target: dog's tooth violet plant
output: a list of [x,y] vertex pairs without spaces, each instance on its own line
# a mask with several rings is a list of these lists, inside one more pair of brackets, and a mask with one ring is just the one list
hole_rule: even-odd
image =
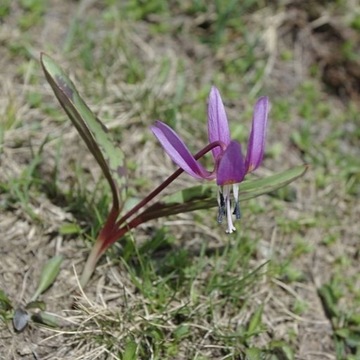
[[[288,184],[304,174],[307,168],[303,165],[266,178],[249,181],[243,180],[246,173],[254,170],[260,165],[263,153],[268,105],[267,98],[261,98],[255,106],[253,125],[249,141],[247,154],[244,160],[239,143],[230,139],[226,116],[220,96],[216,88],[211,90],[209,108],[209,144],[193,156],[173,130],[159,121],[152,129],[171,157],[180,167],[129,211],[123,212],[124,203],[127,199],[127,187],[128,181],[124,155],[120,148],[114,146],[106,128],[89,108],[79,94],[74,84],[63,71],[49,56],[41,54],[41,62],[45,75],[57,98],[99,165],[110,186],[112,197],[112,205],[106,221],[98,235],[84,267],[79,283],[84,287],[90,278],[100,257],[110,245],[119,240],[128,232],[145,222],[162,217],[200,209],[207,209],[220,203],[219,220],[226,214],[228,219],[228,232],[232,232],[234,228],[231,218],[231,211],[230,193],[233,188],[235,217],[240,217],[239,201],[250,199],[275,190]],[[220,188],[219,192],[209,183],[187,188],[167,196],[150,205],[149,203],[184,171],[199,179],[215,179]],[[215,169],[209,172],[196,161],[210,151],[214,154]],[[240,190],[237,184],[241,182]]]
[[[215,179],[218,186],[218,203],[219,209],[218,218],[218,222],[221,223],[224,215],[227,215],[227,232],[232,233],[235,229],[232,220],[232,213],[235,215],[236,219],[240,219],[239,192],[239,184],[243,181],[246,174],[255,170],[262,162],[265,144],[265,137],[269,106],[269,102],[267,97],[261,97],[255,105],[252,123],[252,127],[248,142],[246,157],[245,160],[242,154],[241,145],[236,141],[231,139],[227,117],[221,97],[217,88],[213,86],[210,92],[208,100],[208,137],[210,144],[218,143],[220,146],[213,147],[212,152],[214,163],[214,168],[211,172],[206,170],[192,155],[184,143],[170,127],[158,120],[152,128],[153,133],[157,137],[164,149],[174,162],[187,173],[195,178],[200,179],[211,180]],[[234,199],[232,209],[231,191]]]

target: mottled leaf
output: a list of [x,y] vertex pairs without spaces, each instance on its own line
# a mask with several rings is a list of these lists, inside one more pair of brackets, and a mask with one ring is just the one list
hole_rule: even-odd
[[42,270],[40,279],[38,287],[36,291],[31,300],[31,302],[33,302],[37,299],[39,295],[45,291],[55,280],[59,273],[61,264],[63,259],[62,256],[54,256],[53,258],[49,260],[43,268]]
[[90,151],[93,155],[100,166],[110,186],[113,197],[113,207],[119,210],[126,194],[126,184],[127,180],[125,162],[125,157],[120,148],[115,147],[108,134],[107,129],[90,109],[80,96],[74,84],[62,70],[48,55],[41,54],[41,63],[47,79],[61,105],[85,142]]
[[[161,217],[201,209],[205,209],[217,206],[217,187],[212,184],[204,184],[185,189],[173,194],[166,196],[148,208],[140,215],[142,222]],[[305,174],[308,167],[305,164],[262,179],[248,180],[241,183],[239,187],[239,200],[244,201],[276,190],[290,183]]]

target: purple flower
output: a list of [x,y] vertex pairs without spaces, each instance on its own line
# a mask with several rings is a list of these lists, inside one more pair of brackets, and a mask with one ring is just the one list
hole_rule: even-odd
[[[177,165],[190,175],[198,179],[212,180],[215,179],[219,187],[218,196],[219,211],[218,218],[218,222],[221,223],[224,215],[227,215],[227,232],[232,233],[235,229],[233,224],[231,215],[234,214],[237,220],[241,217],[238,196],[239,190],[238,185],[244,178],[246,174],[253,171],[258,168],[262,161],[264,151],[266,126],[269,107],[269,102],[267,97],[261,97],[255,105],[254,109],[251,132],[249,137],[247,151],[245,159],[242,154],[241,146],[236,140],[231,140],[228,122],[223,103],[219,92],[217,88],[213,86],[210,92],[208,100],[208,137],[210,143],[218,142],[220,146],[214,147],[212,150],[215,166],[213,171],[208,171],[195,159],[179,136],[168,126],[160,121],[157,121],[155,125],[151,127],[154,134],[158,139],[166,152]],[[231,193],[233,194],[234,202],[233,207],[231,203]]]

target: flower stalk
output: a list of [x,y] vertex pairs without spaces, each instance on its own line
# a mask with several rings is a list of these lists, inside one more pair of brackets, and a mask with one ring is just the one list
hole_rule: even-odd
[[[149,213],[145,216],[141,213],[128,222],[129,219],[143,208],[185,171],[181,168],[179,168],[162,183],[130,210],[119,219],[118,220],[119,212],[116,208],[113,207],[104,226],[100,232],[96,241],[89,255],[80,279],[80,284],[83,288],[87,284],[95,268],[97,263],[101,256],[107,249],[110,246],[124,236],[128,232],[143,223],[149,220]],[[214,142],[206,146],[196,154],[194,155],[194,159],[198,160],[210,151],[217,147],[221,147],[222,143],[218,141],[214,141]],[[162,214],[161,216],[166,216],[166,214]]]

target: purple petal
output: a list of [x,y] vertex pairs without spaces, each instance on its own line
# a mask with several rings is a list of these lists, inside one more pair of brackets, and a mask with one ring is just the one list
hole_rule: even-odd
[[250,172],[256,169],[261,163],[263,158],[265,143],[266,128],[269,108],[269,101],[267,97],[261,97],[257,102],[254,108],[254,112],[253,116],[251,132],[249,138],[247,151],[245,163],[246,165],[246,172]]
[[160,121],[156,121],[155,125],[150,127],[152,131],[159,141],[163,147],[166,152],[175,163],[186,172],[190,175],[198,179],[203,179],[212,178],[212,174],[205,169],[197,162],[184,143],[175,132],[168,126]]
[[[219,91],[214,85],[211,89],[208,100],[208,137],[210,143],[217,141],[221,141],[227,146],[230,142],[230,134],[227,117],[225,111],[223,103]],[[218,146],[211,150],[215,159],[223,152]]]
[[242,155],[241,146],[237,141],[231,141],[220,160],[217,169],[217,185],[223,185],[232,184],[241,182],[244,178],[246,172],[244,160]]

